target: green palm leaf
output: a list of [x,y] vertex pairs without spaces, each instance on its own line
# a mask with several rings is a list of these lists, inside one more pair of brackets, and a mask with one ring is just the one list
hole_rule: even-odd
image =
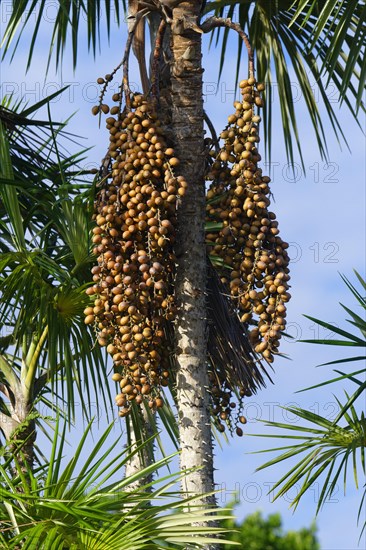
[[[351,319],[347,319],[347,322],[360,331],[361,335],[352,333],[334,325],[309,316],[305,316],[317,324],[338,335],[343,337],[343,340],[329,339],[323,339],[303,340],[303,342],[324,345],[334,345],[344,347],[356,347],[361,348],[366,354],[366,322],[365,317],[362,317],[352,309],[340,304],[345,311],[350,315]],[[317,388],[326,384],[341,380],[345,378],[355,383],[359,386],[343,407],[334,422],[338,422],[347,411],[350,406],[363,394],[366,389],[366,382],[357,380],[353,375],[358,375],[366,372],[366,366],[364,368],[355,372],[347,374],[342,374],[342,376],[331,379],[323,383],[313,386],[307,389]],[[347,277],[341,275],[342,279],[350,291],[356,302],[355,307],[361,308],[365,313],[366,309],[366,299],[356,287],[351,283]],[[357,355],[325,363],[321,366],[325,365],[364,361],[366,355]],[[354,272],[363,290],[365,287],[365,281],[357,271]]]
[[[167,466],[171,457],[164,458],[127,479],[112,481],[116,475],[138,450],[126,449],[116,454],[119,439],[109,446],[107,442],[113,428],[111,424],[90,451],[91,422],[84,433],[72,459],[65,463],[63,458],[66,424],[61,432],[57,421],[49,462],[35,472],[29,472],[28,482],[20,477],[9,477],[6,464],[0,466],[0,497],[5,506],[0,506],[0,521],[3,527],[4,548],[15,548],[20,542],[23,548],[46,550],[59,547],[60,541],[65,549],[83,548],[131,550],[150,550],[184,548],[187,543],[193,548],[201,548],[206,543],[223,540],[212,536],[224,533],[222,528],[196,525],[214,517],[221,519],[229,517],[226,511],[205,510],[196,504],[197,498],[191,497],[181,500],[172,488],[181,475],[160,476],[159,485],[147,493],[148,486],[142,486],[137,490],[129,490],[129,484],[140,478],[146,478],[149,472],[156,472]],[[190,511],[182,512],[188,506]]]
[[[344,427],[340,427],[318,415],[304,409],[293,407],[284,407],[285,410],[309,422],[314,427],[310,427],[274,422],[265,422],[265,425],[295,432],[296,436],[288,433],[280,435],[265,435],[260,437],[276,437],[290,441],[289,445],[273,449],[268,449],[259,452],[269,452],[281,450],[285,452],[256,469],[261,470],[302,453],[307,453],[301,460],[274,485],[272,491],[279,489],[274,498],[275,499],[284,494],[291,488],[297,484],[301,484],[301,489],[291,504],[296,507],[303,495],[320,475],[329,469],[318,504],[317,513],[326,499],[330,497],[335,489],[335,485],[342,472],[346,478],[348,458],[358,451],[362,460],[366,439],[366,426],[364,416],[359,417],[353,406],[350,406],[353,418],[345,414],[348,424]],[[353,466],[356,485],[358,485],[358,472],[355,460]],[[332,479],[331,475],[338,459],[341,460],[336,474]],[[300,442],[295,445],[290,443],[292,439]],[[332,484],[328,486],[331,479]]]
[[[71,168],[75,171],[77,164],[81,159],[81,155],[74,155],[70,157],[66,152],[60,152],[55,145],[57,139],[67,139],[71,137],[65,130],[65,125],[60,125],[55,122],[43,121],[27,118],[28,114],[33,114],[37,105],[39,107],[50,102],[58,92],[20,113],[5,107],[0,107],[0,120],[2,124],[2,154],[5,155],[5,146],[9,151],[11,166],[11,171],[4,172],[5,166],[9,166],[9,160],[2,159],[2,174],[0,174],[0,185],[4,192],[13,193],[17,190],[18,203],[6,204],[0,201],[1,227],[2,233],[0,241],[0,249],[4,252],[13,249],[11,226],[17,222],[18,234],[22,222],[23,232],[31,236],[34,247],[44,248],[44,242],[49,242],[50,249],[56,243],[58,231],[55,226],[65,215],[58,194],[58,190],[61,185],[65,185],[64,200],[67,196],[74,197],[80,193],[79,189],[82,172],[72,175],[72,188],[70,175]],[[15,221],[16,209],[20,210]]]
[[[282,125],[288,159],[293,162],[295,145],[301,155],[301,133],[298,128],[295,109],[296,103],[290,77],[293,69],[297,78],[300,93],[304,97],[320,153],[323,158],[327,158],[326,137],[320,117],[309,73],[317,86],[334,132],[338,139],[345,139],[335,111],[326,91],[327,85],[333,84],[357,122],[357,112],[362,106],[362,97],[366,75],[364,60],[366,7],[360,0],[339,0],[335,3],[324,0],[279,0],[274,3],[265,1],[243,0],[239,2],[228,0],[207,3],[204,13],[232,17],[237,11],[240,25],[247,31],[256,53],[258,79],[267,82],[266,100],[263,116],[266,149],[270,157],[273,113],[272,106],[273,66],[278,87]],[[106,31],[110,34],[112,17],[118,26],[122,23],[119,2],[109,0],[92,2],[59,0],[49,51],[49,61],[55,54],[56,66],[61,62],[69,32],[71,36],[73,63],[76,67],[79,40],[82,24],[86,21],[88,45],[94,53],[100,44],[101,28],[99,13],[105,13]],[[28,68],[31,62],[40,25],[46,6],[46,0],[20,2],[13,0],[13,10],[3,37],[4,56],[11,51],[15,53],[24,30],[32,20],[31,14],[37,9],[37,18],[29,49]],[[220,76],[227,53],[228,29],[216,29],[216,46],[222,36],[219,69]],[[238,40],[236,81],[238,76],[242,51],[242,41]],[[126,2],[122,6],[126,11]],[[323,75],[327,82],[323,83]]]
[[[91,261],[89,232],[90,224],[89,201],[93,188],[89,183],[89,195],[86,199],[76,184],[69,192],[68,184],[74,181],[68,174],[69,167],[77,168],[77,158],[66,159],[60,152],[56,140],[60,137],[55,123],[45,123],[28,119],[22,114],[3,109],[0,113],[1,126],[0,140],[3,171],[0,175],[0,208],[2,215],[2,230],[0,262],[0,289],[3,297],[0,306],[0,326],[12,336],[5,343],[4,351],[15,342],[14,362],[23,365],[15,376],[11,374],[6,354],[0,367],[8,387],[14,392],[20,379],[23,398],[27,400],[37,387],[37,394],[43,397],[46,386],[67,405],[70,422],[75,413],[76,393],[87,415],[87,403],[99,398],[110,408],[111,403],[106,372],[106,361],[95,341],[94,333],[84,324],[84,308],[90,304],[85,292],[85,282],[89,280],[89,265]],[[22,134],[22,141],[17,140]]]
[[[273,83],[278,86],[279,99],[283,130],[288,160],[293,163],[295,143],[301,157],[300,130],[297,126],[295,109],[298,93],[304,98],[321,157],[327,158],[326,137],[319,113],[313,85],[317,86],[331,125],[337,138],[346,140],[337,118],[337,112],[334,108],[327,93],[327,85],[332,84],[339,94],[340,100],[344,102],[357,122],[357,111],[363,107],[362,97],[366,75],[366,70],[364,62],[366,9],[364,3],[356,0],[331,2],[324,0],[279,0],[274,3],[265,1],[243,0],[239,2],[225,1],[207,2],[205,13],[229,17],[234,7],[238,7],[238,21],[248,34],[256,55],[257,80],[267,82],[267,87],[263,115],[266,150],[270,158],[273,113],[272,109]],[[221,69],[227,53],[226,40],[227,33],[224,33],[221,43]],[[289,76],[294,70],[297,81],[294,93]],[[217,38],[219,38],[219,30],[215,30]],[[236,81],[239,77],[237,64]],[[275,67],[275,78],[271,72]],[[238,58],[241,51],[239,47],[237,53]]]
[[309,49],[319,49],[319,39],[324,38],[321,45],[323,66],[321,71],[328,76],[328,83],[332,77],[341,57],[344,64],[342,81],[340,89],[341,96],[345,95],[355,74],[359,75],[358,89],[356,93],[357,109],[361,107],[361,101],[364,89],[366,74],[363,61],[365,48],[366,30],[365,24],[366,16],[366,7],[364,3],[357,0],[347,1],[343,0],[320,2],[312,0],[299,0],[294,3],[298,5],[291,24],[301,19],[305,22],[311,19],[313,26],[311,40],[309,44]]
[[[49,65],[54,49],[56,58],[56,67],[61,62],[68,33],[71,29],[72,45],[72,55],[74,66],[76,66],[78,51],[78,33],[80,21],[87,22],[88,47],[92,49],[94,56],[100,43],[100,16],[102,12],[106,13],[106,29],[109,37],[110,33],[112,16],[119,26],[121,19],[121,2],[108,0],[96,0],[92,2],[81,0],[77,2],[70,0],[59,0],[49,47]],[[28,23],[34,23],[32,15],[36,10],[36,20],[29,50],[27,69],[30,66],[41,22],[47,15],[47,0],[13,0],[13,10],[3,37],[2,44],[5,54],[10,48],[15,38],[16,32],[19,26],[20,31],[13,48],[12,57],[16,51],[23,32]],[[126,9],[126,1],[122,0],[123,9]]]
[[[11,185],[4,183],[0,183],[0,188],[3,203],[9,214],[10,230],[13,236],[13,240],[17,250],[24,250],[25,246],[25,238],[20,211],[15,188]],[[14,180],[14,176],[8,142],[7,139],[5,129],[2,122],[0,122],[0,177],[4,180],[12,182]]]
[[[344,491],[346,491],[348,472],[352,470],[356,488],[359,487],[360,469],[365,475],[366,420],[363,412],[358,413],[355,406],[365,394],[366,382],[356,377],[366,372],[366,367],[350,373],[345,373],[335,370],[340,376],[310,387],[306,390],[318,388],[327,384],[346,380],[355,383],[358,388],[350,396],[345,391],[346,399],[344,404],[336,397],[340,410],[333,422],[308,410],[294,407],[283,409],[306,421],[307,425],[300,425],[272,422],[265,422],[268,427],[287,431],[283,433],[261,435],[261,437],[270,437],[287,441],[289,445],[265,450],[260,452],[281,451],[276,457],[262,465],[258,470],[266,468],[302,454],[302,458],[274,485],[275,499],[284,494],[297,483],[301,487],[292,503],[296,507],[302,497],[317,479],[322,479],[322,486],[318,500],[317,513],[325,502],[334,493],[338,480],[343,476]],[[366,323],[362,317],[349,308],[341,305],[351,318],[348,322],[361,332],[361,337],[331,324],[307,316],[309,319],[343,337],[343,340],[326,340],[320,339],[308,341],[315,344],[360,347],[366,350],[365,330]],[[366,308],[366,302],[360,292],[346,277],[341,276],[356,300],[357,307]],[[363,355],[337,360],[324,364],[334,364],[352,362],[365,359]],[[361,499],[359,510],[359,519],[365,503],[365,492]],[[357,278],[364,290],[366,281],[356,272]],[[366,522],[361,529],[363,533]]]

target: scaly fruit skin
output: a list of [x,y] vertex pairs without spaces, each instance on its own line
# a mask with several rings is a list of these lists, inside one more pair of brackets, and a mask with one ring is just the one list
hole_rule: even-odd
[[[215,154],[207,173],[207,179],[212,182],[207,192],[207,221],[223,223],[220,231],[207,233],[208,250],[212,257],[216,257],[216,266],[245,328],[252,327],[249,336],[254,348],[268,363],[272,363],[278,350],[281,333],[286,327],[286,305],[290,298],[289,289],[289,269],[288,244],[281,239],[275,214],[269,210],[270,200],[270,177],[264,176],[258,165],[261,157],[258,151],[260,116],[255,114],[255,107],[263,107],[263,101],[259,93],[265,89],[263,84],[256,84],[254,77],[239,82],[243,101],[234,103],[236,110],[228,119],[228,126],[219,136],[224,142],[219,152]],[[214,404],[218,415],[230,415],[229,405],[231,389],[225,380],[215,380],[212,374]],[[217,258],[221,259],[221,266],[217,266]],[[247,391],[241,389],[241,398]]]
[[94,252],[97,256],[97,264],[92,270],[94,285],[88,288],[87,293],[93,297],[94,305],[85,309],[85,323],[94,325],[99,345],[107,347],[108,353],[112,356],[116,372],[112,377],[120,383],[121,393],[115,397],[120,416],[128,414],[132,401],[141,402],[146,399],[150,408],[161,407],[163,402],[159,394],[160,387],[168,385],[170,344],[166,335],[167,324],[174,320],[176,313],[174,297],[175,257],[173,249],[176,231],[176,212],[178,196],[184,196],[186,183],[183,177],[174,175],[173,168],[179,164],[172,148],[167,146],[153,107],[142,95],[134,95],[131,112],[116,112],[115,108],[110,109],[117,117],[108,117],[106,121],[110,136],[109,154],[113,160],[110,180],[103,181],[96,197],[94,218],[96,223],[93,233]]

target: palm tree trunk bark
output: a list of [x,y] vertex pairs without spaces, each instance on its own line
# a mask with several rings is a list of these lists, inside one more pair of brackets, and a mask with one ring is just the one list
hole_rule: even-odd
[[29,470],[33,470],[35,459],[36,423],[35,419],[37,412],[34,406],[35,396],[34,385],[46,383],[46,379],[42,376],[37,380],[36,378],[37,366],[44,346],[47,340],[48,330],[46,326],[40,336],[33,335],[31,342],[25,341],[25,352],[22,357],[22,364],[20,377],[14,372],[11,364],[9,364],[5,356],[0,355],[1,370],[7,380],[7,384],[0,384],[0,391],[6,398],[8,402],[8,412],[0,414],[0,429],[3,433],[9,449],[25,476]]
[[[18,466],[26,478],[29,470],[33,470],[35,458],[35,452],[34,448],[36,437],[36,426],[33,414],[33,404],[28,402],[24,397],[19,384],[19,389],[13,393],[5,385],[0,385],[0,391],[10,398],[9,408],[10,416],[4,413],[0,414],[0,429],[4,435],[5,440],[12,457],[17,460]],[[14,476],[18,474],[15,466],[11,466]]]
[[[206,315],[206,255],[204,235],[205,209],[205,190],[204,171],[205,165],[204,142],[201,49],[201,34],[184,28],[191,23],[196,23],[201,9],[201,1],[180,2],[174,10],[171,31],[171,51],[170,82],[167,90],[165,82],[160,82],[160,100],[167,95],[169,105],[160,105],[159,119],[168,111],[176,156],[181,160],[180,171],[188,183],[188,189],[179,207],[179,232],[176,250],[178,264],[176,286],[176,294],[179,310],[176,322],[176,344],[177,366],[176,379],[180,442],[181,447],[180,464],[182,470],[190,470],[183,482],[183,492],[187,495],[199,495],[202,505],[216,507],[215,496],[206,494],[214,491],[212,438],[210,421],[208,388]],[[218,550],[218,545],[208,545],[205,550]],[[128,471],[135,467],[132,463],[128,465]]]
[[174,9],[172,28],[172,55],[171,78],[172,104],[172,127],[174,135],[174,146],[180,162],[180,172],[186,179],[188,187],[179,207],[179,233],[177,245],[178,266],[177,270],[176,293],[179,311],[176,323],[177,360],[178,364],[176,378],[181,454],[181,469],[200,468],[196,471],[188,473],[183,482],[183,492],[202,496],[201,502],[207,505],[215,506],[215,497],[203,495],[214,490],[212,437],[210,423],[208,385],[208,375],[206,363],[207,336],[206,331],[206,301],[205,296],[206,274],[206,255],[204,238],[205,200],[204,170],[205,164],[204,146],[201,47],[201,34],[191,30],[184,30],[184,25],[191,22],[196,22],[199,15],[201,2],[182,2]]
[[[125,477],[127,479],[147,467],[154,463],[154,445],[152,440],[141,451],[136,453],[126,464],[125,471]],[[130,419],[126,419],[126,422],[130,422],[130,443],[132,447],[131,450],[134,450],[136,446],[152,438],[154,434],[154,430],[144,406],[138,406],[140,435],[141,439],[137,438]],[[150,474],[129,484],[128,488],[129,492],[135,490],[153,481],[153,475]]]
[[26,403],[20,403],[18,409],[18,414],[16,415],[23,427],[17,430],[11,435],[9,443],[12,454],[16,458],[21,469],[26,478],[28,474],[28,469],[33,470],[34,467],[35,455],[36,426],[35,421],[32,417],[33,405]]

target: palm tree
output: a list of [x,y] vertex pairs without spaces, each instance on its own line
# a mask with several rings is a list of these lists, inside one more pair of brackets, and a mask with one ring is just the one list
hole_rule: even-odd
[[[78,157],[67,158],[56,142],[68,137],[64,127],[54,122],[40,121],[30,118],[42,104],[38,104],[20,112],[4,107],[0,109],[1,172],[0,176],[1,216],[1,238],[0,285],[2,296],[0,311],[0,323],[2,328],[0,366],[0,427],[7,443],[15,456],[22,457],[23,467],[32,468],[35,458],[34,450],[36,433],[36,425],[40,426],[41,417],[36,406],[64,408],[70,423],[74,420],[77,400],[81,403],[85,414],[89,415],[91,401],[100,396],[101,402],[110,403],[105,363],[102,353],[94,344],[94,336],[83,323],[83,311],[89,302],[85,292],[91,258],[89,247],[90,216],[87,196],[83,195],[83,174],[76,172]],[[52,96],[41,103],[49,103]]]
[[[202,76],[201,57],[202,35],[198,26],[202,7],[205,14],[230,17],[237,13],[242,28],[248,32],[249,39],[256,54],[257,79],[266,82],[266,99],[263,118],[266,149],[270,155],[272,126],[271,94],[272,70],[274,65],[280,91],[280,104],[286,148],[289,159],[293,158],[294,144],[301,151],[289,74],[291,67],[295,72],[308,108],[320,153],[326,158],[326,138],[317,106],[306,70],[315,78],[333,129],[337,136],[344,138],[332,105],[328,99],[323,78],[334,84],[352,116],[356,117],[358,109],[363,108],[361,101],[365,75],[362,52],[365,30],[365,11],[361,2],[340,0],[334,3],[306,0],[294,2],[280,1],[274,3],[245,1],[239,2],[210,2],[204,8],[200,2],[175,2],[171,12],[168,2],[147,2],[142,5],[141,16],[150,16],[152,11],[172,29],[170,46],[164,43],[165,53],[170,56],[169,104],[171,108],[171,136],[176,153],[180,160],[180,172],[188,183],[187,193],[180,207],[177,280],[176,290],[180,303],[176,324],[176,381],[182,468],[205,465],[202,469],[185,476],[186,489],[198,494],[211,492],[213,485],[213,468],[208,389],[206,320],[207,308],[205,299],[207,272],[204,223],[205,219],[205,151],[202,98]],[[68,25],[72,28],[73,62],[77,62],[78,30],[82,12],[87,13],[90,46],[96,51],[99,25],[99,10],[103,6],[107,15],[107,29],[111,31],[110,19],[111,3],[60,2],[58,16],[55,23],[53,38],[57,42],[56,57],[60,62],[66,40]],[[16,3],[5,34],[5,52],[10,50],[18,23],[23,29],[30,19],[25,14],[26,4]],[[210,19],[201,25],[201,30],[219,32],[224,24],[219,72],[223,66],[230,23],[224,20]],[[113,5],[119,26],[121,22],[120,5],[117,0]],[[39,22],[46,5],[44,0],[37,3]],[[138,16],[131,10],[131,39]],[[238,55],[243,50],[242,34],[238,40]],[[33,43],[30,49],[29,64],[32,58]],[[38,31],[37,24],[34,33],[35,39]]]

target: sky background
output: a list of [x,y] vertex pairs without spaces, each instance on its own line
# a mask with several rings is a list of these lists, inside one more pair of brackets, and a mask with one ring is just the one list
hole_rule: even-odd
[[[301,389],[325,380],[332,375],[331,367],[314,368],[319,364],[346,355],[342,350],[302,343],[296,340],[333,336],[303,316],[307,314],[348,329],[339,301],[353,308],[352,298],[338,274],[343,273],[354,282],[353,268],[365,274],[365,138],[345,106],[340,107],[334,88],[328,91],[351,149],[340,147],[327,120],[325,110],[320,102],[319,107],[324,122],[329,153],[328,163],[321,159],[304,101],[299,92],[295,106],[306,171],[301,168],[299,158],[295,158],[295,177],[286,158],[276,89],[273,102],[272,190],[275,200],[270,207],[278,217],[281,237],[290,243],[292,298],[288,308],[288,333],[295,339],[283,338],[281,351],[289,356],[290,360],[277,358],[271,376],[274,383],[246,401],[244,414],[248,417],[245,434],[270,433],[258,420],[275,420],[285,422],[296,422],[295,418],[282,410],[280,406],[299,405],[330,419],[336,415],[338,408],[333,393],[343,400],[343,385],[329,386],[312,392],[294,393]],[[74,113],[67,130],[79,135],[83,147],[91,147],[83,168],[98,167],[107,149],[108,133],[91,114],[91,107],[97,103],[99,89],[95,79],[111,71],[122,59],[126,34],[125,23],[119,31],[115,25],[109,43],[106,37],[102,18],[101,50],[94,59],[87,49],[86,24],[81,27],[78,64],[74,73],[70,48],[66,49],[62,66],[56,74],[54,62],[45,78],[49,45],[53,29],[56,2],[50,0],[39,30],[39,35],[30,69],[26,72],[30,35],[36,21],[33,15],[12,62],[7,55],[1,66],[1,96],[12,94],[32,105],[65,85],[71,86],[51,104],[53,120],[64,121]],[[265,514],[281,511],[286,529],[308,526],[314,517],[319,486],[305,496],[294,514],[289,509],[291,493],[273,503],[267,493],[270,488],[290,467],[289,462],[255,474],[255,469],[269,459],[271,455],[250,453],[276,445],[276,440],[242,437],[215,447],[216,482],[222,490],[217,499],[220,505],[228,504],[237,492],[240,497],[235,511],[239,519],[260,508]],[[354,489],[353,481],[350,477],[346,498],[341,485],[330,502],[326,503],[317,519],[322,550],[353,550],[364,547],[363,543],[358,546],[359,531],[356,524],[360,493]],[[233,112],[235,70],[236,66],[236,37],[228,43],[225,64],[220,83],[217,83],[219,52],[214,49],[208,50],[209,37],[204,36],[204,71],[205,108],[218,132],[227,124],[227,116]],[[5,0],[1,3],[1,35],[9,18],[12,2]],[[138,82],[136,63],[131,61],[130,82]],[[247,73],[246,55],[242,57],[240,76],[244,79]],[[269,167],[261,146],[263,172],[269,174]],[[80,436],[71,434],[68,440],[77,442]],[[37,118],[48,117],[44,110],[37,113]],[[365,128],[365,117],[360,115],[360,125]],[[111,87],[111,93],[117,91],[117,80]],[[99,410],[102,430],[104,413]],[[79,149],[76,145],[69,153]]]

